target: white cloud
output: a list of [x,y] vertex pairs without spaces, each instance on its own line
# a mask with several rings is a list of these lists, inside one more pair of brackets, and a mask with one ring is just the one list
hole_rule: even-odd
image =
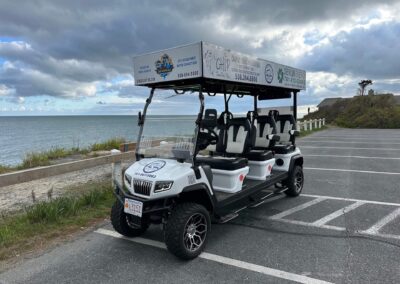
[[4,84],[0,84],[0,97],[3,96],[9,96],[14,94],[15,93],[15,89],[9,88],[5,85]]

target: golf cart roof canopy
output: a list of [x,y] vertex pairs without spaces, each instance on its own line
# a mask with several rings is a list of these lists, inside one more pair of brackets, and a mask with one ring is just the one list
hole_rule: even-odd
[[186,45],[134,57],[134,72],[135,84],[139,86],[145,86],[153,88],[170,89],[177,91],[200,91],[207,92],[212,95],[219,93],[226,93],[259,96],[259,99],[267,99],[290,98],[292,92],[297,92],[306,88],[306,71],[266,60],[253,57],[211,44],[202,42]]

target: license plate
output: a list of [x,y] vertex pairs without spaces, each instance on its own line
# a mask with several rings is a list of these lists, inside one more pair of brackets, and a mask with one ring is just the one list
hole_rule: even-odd
[[139,201],[126,198],[125,197],[124,208],[124,212],[135,216],[142,217],[142,215],[143,203]]

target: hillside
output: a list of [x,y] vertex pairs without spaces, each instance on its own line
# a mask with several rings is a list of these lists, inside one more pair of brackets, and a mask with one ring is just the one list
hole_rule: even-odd
[[343,127],[354,128],[400,128],[400,106],[396,102],[393,94],[383,94],[377,95],[358,96],[344,100],[340,100],[329,106],[323,107],[316,111],[305,116],[304,119],[326,118],[327,122]]

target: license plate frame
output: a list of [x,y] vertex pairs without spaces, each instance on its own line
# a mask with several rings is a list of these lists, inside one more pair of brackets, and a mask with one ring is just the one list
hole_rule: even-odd
[[143,209],[143,202],[137,200],[126,198],[125,197],[124,204],[124,212],[131,215],[139,217],[142,217]]

